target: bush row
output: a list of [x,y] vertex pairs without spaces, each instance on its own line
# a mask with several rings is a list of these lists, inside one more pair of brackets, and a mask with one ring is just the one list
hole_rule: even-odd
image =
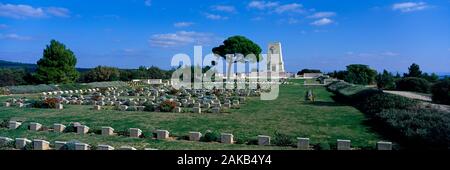
[[[398,139],[401,143],[416,147],[425,147],[427,146],[447,148],[450,146],[450,122],[449,113],[444,113],[441,111],[420,108],[419,102],[405,97],[384,93],[380,90],[378,90],[361,86],[352,85],[344,82],[336,82],[329,85],[327,89],[335,94],[334,98],[335,100],[348,103],[356,107],[367,115],[373,126],[377,129],[381,130],[380,133],[389,135]],[[426,143],[428,145],[422,145]]]

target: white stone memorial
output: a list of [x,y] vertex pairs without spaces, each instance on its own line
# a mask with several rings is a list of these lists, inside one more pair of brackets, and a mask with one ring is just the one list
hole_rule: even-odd
[[63,133],[66,127],[65,125],[61,124],[54,124],[53,127],[53,131],[56,132],[60,132],[61,133],[62,131]]
[[192,141],[199,141],[202,136],[203,135],[199,132],[189,132],[189,140]]
[[36,139],[37,140],[33,140],[33,149],[36,150],[48,150],[50,149],[49,145],[50,147],[50,143],[48,141]]
[[102,127],[101,135],[108,136],[115,134],[114,133],[114,129],[111,127]]
[[270,145],[270,136],[262,135],[258,135],[258,145],[263,145],[261,146]]
[[232,134],[228,133],[222,133],[221,136],[221,143],[229,144],[233,144],[234,142],[234,138],[233,140],[234,136]]
[[351,141],[349,140],[344,140],[338,139],[337,142],[337,150],[351,150]]
[[13,121],[9,121],[9,129],[13,129],[11,130],[16,129],[22,124],[21,122]]
[[129,131],[129,136],[135,138],[139,138],[141,136],[142,132],[142,130],[137,128],[130,128]]
[[157,138],[159,140],[165,140],[169,138],[169,131],[165,130],[156,130]]
[[88,144],[84,143],[75,143],[75,150],[89,150],[90,146]]
[[377,150],[392,150],[392,142],[388,142],[381,141],[377,142]]
[[301,150],[309,150],[309,143],[310,139],[308,138],[297,138],[298,142],[297,144],[297,148]]
[[38,131],[41,130],[42,126],[41,124],[33,122],[32,124],[31,122],[29,126],[30,130],[34,131]]
[[16,138],[15,141],[15,148],[17,149],[21,149],[25,148],[26,145],[31,143],[32,141],[25,138]]
[[77,127],[76,125],[77,133],[78,134],[87,134],[89,130],[89,127],[85,125],[78,125]]

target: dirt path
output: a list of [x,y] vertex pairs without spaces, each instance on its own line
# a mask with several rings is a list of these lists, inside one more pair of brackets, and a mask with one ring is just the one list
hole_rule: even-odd
[[450,112],[450,107],[449,105],[445,105],[437,104],[432,103],[432,99],[430,95],[416,93],[412,92],[398,91],[388,91],[384,90],[385,93],[388,93],[405,97],[412,99],[420,100],[423,101],[422,105],[428,108],[432,108],[445,111],[448,112]]
[[420,94],[412,92],[400,91],[390,91],[384,90],[384,92],[392,94],[398,95],[409,98],[414,99],[420,100],[428,102],[432,102],[432,100],[431,96],[423,94]]

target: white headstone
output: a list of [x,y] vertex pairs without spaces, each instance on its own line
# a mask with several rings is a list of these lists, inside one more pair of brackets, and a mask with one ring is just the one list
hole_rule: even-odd
[[222,133],[221,136],[221,143],[229,144],[233,144],[234,140],[233,139],[233,135],[228,133]]
[[310,139],[308,138],[297,138],[298,142],[297,145],[298,149],[303,150],[309,150],[309,143]]
[[337,150],[351,150],[351,141],[349,140],[344,140],[338,139],[337,142]]
[[199,132],[189,132],[189,140],[192,141],[199,141],[202,136],[203,135]]
[[169,131],[165,130],[156,130],[157,135],[157,139],[160,140],[164,140],[169,138]]
[[270,136],[263,135],[259,135],[258,138],[258,145],[262,145],[262,146],[266,145],[270,145]]

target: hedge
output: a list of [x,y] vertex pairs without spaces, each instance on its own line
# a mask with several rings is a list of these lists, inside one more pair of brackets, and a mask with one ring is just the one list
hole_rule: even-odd
[[386,134],[399,140],[399,142],[408,146],[438,148],[448,148],[450,141],[450,113],[426,108],[420,108],[419,102],[405,97],[383,93],[382,91],[362,86],[358,86],[343,82],[336,82],[327,86],[327,89],[335,94],[334,99],[342,102],[346,102],[356,107],[368,116],[369,120],[376,129],[380,129],[380,133]]
[[8,86],[6,87],[12,95],[13,94],[20,94],[35,93],[46,92],[50,91],[54,91],[59,90],[55,85],[47,85],[43,84],[41,85],[32,85],[14,86]]
[[432,91],[432,98],[435,103],[444,104],[450,105],[450,80],[448,79],[447,79],[439,82],[432,86],[431,93]]
[[396,86],[397,90],[406,91],[411,91],[416,92],[427,93],[431,90],[430,89],[431,84],[426,80],[421,78],[412,77],[409,77],[398,80],[396,83]]
[[447,149],[450,145],[450,113],[436,110],[424,109],[414,109],[410,110],[402,109],[388,109],[390,110],[385,110],[379,113],[375,114],[375,118],[386,125],[388,129],[392,129],[392,133],[393,132],[400,134],[403,139],[403,142],[407,144],[416,148],[440,148]]

